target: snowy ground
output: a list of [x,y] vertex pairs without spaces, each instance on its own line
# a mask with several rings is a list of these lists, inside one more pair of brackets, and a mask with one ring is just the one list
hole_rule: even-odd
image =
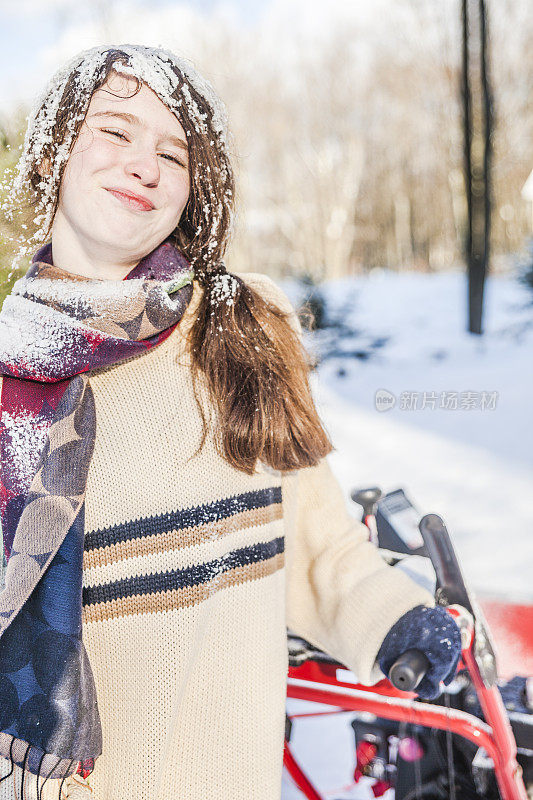
[[[422,513],[437,512],[446,520],[466,576],[477,593],[533,603],[533,436],[531,432],[531,398],[533,394],[533,294],[511,278],[489,278],[486,286],[484,335],[480,337],[465,332],[466,284],[462,272],[431,275],[374,271],[367,277],[323,284],[330,328],[306,336],[307,346],[323,359],[313,377],[313,389],[320,414],[337,450],[328,458],[355,516],[359,509],[347,498],[355,486],[379,485],[385,492],[401,486]],[[341,789],[350,785],[353,766],[353,733],[348,724],[350,715],[296,721],[293,731],[293,749],[327,798],[374,797],[368,790]],[[394,407],[381,411],[375,406],[378,389],[394,397]],[[282,286],[296,306],[303,299],[300,285],[287,282]],[[283,793],[284,800],[302,797],[286,778]],[[287,706],[292,712],[313,706],[292,699]]]
[[[364,278],[331,282],[323,286],[329,316],[338,326],[307,336],[308,347],[324,358],[312,379],[317,405],[336,449],[329,461],[346,493],[357,485],[379,485],[386,491],[402,486],[421,512],[438,512],[448,524],[468,576],[476,590],[533,600],[533,583],[527,565],[533,567],[533,449],[531,402],[533,395],[533,293],[510,278],[489,278],[486,290],[485,332],[482,337],[466,333],[464,315],[466,289],[462,273],[429,274],[380,272]],[[375,394],[382,389],[396,396],[396,406],[383,412],[376,409]],[[298,284],[283,284],[294,303],[299,303]],[[439,408],[443,400],[453,405],[455,391],[457,408]],[[342,350],[359,355],[328,355]],[[406,409],[405,401],[417,406]]]

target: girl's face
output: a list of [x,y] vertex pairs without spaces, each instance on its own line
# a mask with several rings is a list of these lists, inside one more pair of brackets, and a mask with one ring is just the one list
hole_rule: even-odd
[[138,261],[161,243],[177,226],[189,196],[188,147],[184,130],[176,117],[144,82],[139,92],[135,94],[136,80],[111,72],[106,84],[96,91],[91,99],[86,117],[65,168],[61,181],[58,207],[51,232],[74,240],[95,257],[125,263]]

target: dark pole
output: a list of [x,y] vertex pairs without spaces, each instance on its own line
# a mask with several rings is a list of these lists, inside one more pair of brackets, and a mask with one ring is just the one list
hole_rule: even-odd
[[467,225],[465,235],[465,253],[468,271],[468,330],[473,333],[481,334],[484,291],[485,280],[489,265],[491,203],[490,180],[492,116],[492,102],[488,69],[488,50],[486,0],[462,0],[462,28],[463,34],[462,75],[464,153],[465,188],[467,204]]
[[481,51],[481,76],[483,96],[484,142],[484,210],[485,223],[484,227],[485,235],[484,243],[485,271],[488,271],[490,262],[490,244],[492,197],[492,171],[492,140],[493,118],[493,101],[490,84],[488,60],[488,24],[486,4],[485,0],[479,0]]
[[463,110],[463,145],[465,190],[467,206],[467,216],[465,236],[465,246],[469,283],[470,279],[472,256],[472,174],[471,151],[471,131],[472,127],[471,116],[471,100],[469,54],[469,25],[468,0],[462,0],[462,88]]

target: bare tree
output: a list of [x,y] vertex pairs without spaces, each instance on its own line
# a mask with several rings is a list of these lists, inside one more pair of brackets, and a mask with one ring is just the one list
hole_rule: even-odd
[[489,265],[491,202],[491,175],[490,171],[492,151],[491,138],[493,106],[488,74],[487,14],[484,0],[462,0],[463,46],[463,105],[465,185],[468,209],[465,245],[468,274],[468,330],[481,335],[484,288],[485,280]]

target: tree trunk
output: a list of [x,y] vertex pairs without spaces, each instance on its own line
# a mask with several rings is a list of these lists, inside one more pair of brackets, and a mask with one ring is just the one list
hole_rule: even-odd
[[487,19],[485,0],[462,0],[463,57],[462,62],[463,124],[464,136],[464,171],[467,206],[467,222],[465,236],[465,253],[468,271],[468,331],[481,335],[485,278],[489,267],[490,223],[491,212],[490,181],[492,113],[492,100],[488,72],[488,52]]

